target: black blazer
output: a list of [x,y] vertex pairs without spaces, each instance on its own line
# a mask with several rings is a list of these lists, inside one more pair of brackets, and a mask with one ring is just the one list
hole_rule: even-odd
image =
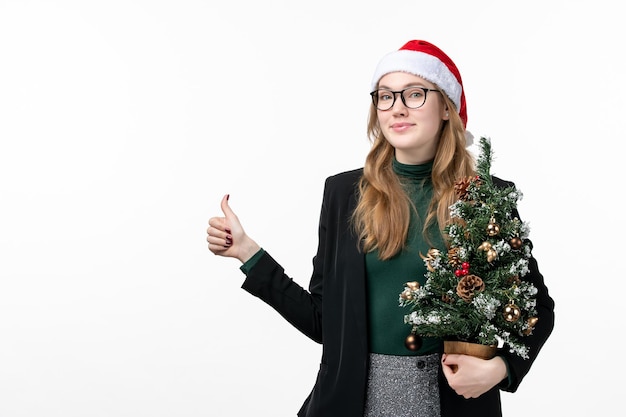
[[[242,288],[269,304],[294,326],[315,341],[324,345],[319,372],[313,389],[298,413],[298,417],[363,417],[366,389],[369,357],[364,253],[359,251],[357,239],[350,227],[350,217],[357,203],[357,183],[362,174],[362,168],[332,176],[326,179],[319,225],[319,241],[317,253],[313,259],[313,271],[307,291],[285,274],[283,268],[266,252],[249,271]],[[534,258],[530,262],[530,271],[523,279],[532,281],[538,290],[537,305],[539,320],[531,336],[525,339],[530,347],[530,359],[524,360],[504,349],[499,354],[505,357],[509,366],[510,384],[501,388],[496,387],[476,399],[465,399],[454,392],[448,385],[440,368],[439,379],[442,417],[458,416],[469,417],[501,417],[500,389],[515,391],[550,334],[554,323],[554,303],[548,292]],[[498,184],[507,185],[512,183],[493,178]]]

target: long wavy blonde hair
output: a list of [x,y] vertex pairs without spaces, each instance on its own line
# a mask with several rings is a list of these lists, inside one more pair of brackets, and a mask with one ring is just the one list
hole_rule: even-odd
[[[392,168],[394,149],[383,135],[380,127],[376,108],[371,104],[368,122],[367,132],[372,145],[365,162],[362,176],[358,185],[359,197],[358,203],[352,217],[353,225],[362,245],[361,249],[367,252],[378,250],[380,259],[385,260],[391,258],[402,250],[406,244],[409,228],[410,214],[414,207]],[[456,199],[454,184],[459,179],[475,175],[474,158],[466,148],[466,142],[464,125],[451,100],[442,92],[444,104],[450,111],[449,120],[443,121],[432,169],[433,196],[424,223],[423,235],[427,238],[427,228],[436,221],[442,231],[450,219],[449,207]]]

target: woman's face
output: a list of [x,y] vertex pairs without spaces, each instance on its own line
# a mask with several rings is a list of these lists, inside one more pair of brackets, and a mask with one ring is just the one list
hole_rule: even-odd
[[[398,161],[405,164],[420,164],[430,161],[434,158],[440,134],[441,125],[443,120],[448,120],[447,111],[441,96],[442,92],[426,91],[426,102],[420,107],[415,109],[406,107],[401,98],[400,94],[396,94],[395,102],[389,110],[377,110],[378,121],[382,132],[386,139],[395,149],[395,156]],[[400,91],[410,87],[421,87],[433,89],[435,85],[415,75],[402,72],[394,72],[385,75],[380,79],[378,88],[393,91]],[[420,96],[416,93],[415,98]]]

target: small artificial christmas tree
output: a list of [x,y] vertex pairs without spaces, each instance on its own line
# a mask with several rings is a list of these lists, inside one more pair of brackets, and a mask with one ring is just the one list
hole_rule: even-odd
[[506,344],[511,351],[524,358],[528,358],[528,349],[523,342],[523,337],[532,333],[537,317],[535,296],[538,291],[532,284],[521,279],[528,271],[528,260],[532,254],[528,240],[529,226],[516,217],[518,202],[523,196],[514,186],[499,187],[494,184],[490,171],[492,156],[490,140],[482,136],[480,140],[480,154],[477,160],[477,176],[459,179],[455,185],[458,200],[450,207],[451,221],[444,229],[448,245],[447,254],[432,248],[422,257],[427,269],[425,285],[421,286],[416,282],[408,282],[399,297],[400,307],[410,307],[410,313],[405,316],[405,323],[411,325],[411,333],[407,339],[407,347],[421,337],[438,337],[447,340],[457,340],[492,346]]

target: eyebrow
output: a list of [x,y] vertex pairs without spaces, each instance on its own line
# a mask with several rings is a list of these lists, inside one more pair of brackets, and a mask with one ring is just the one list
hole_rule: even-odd
[[[433,88],[421,83],[409,83],[400,88],[400,90],[405,90],[403,89],[414,87],[418,87],[430,89]],[[391,87],[389,87],[384,85],[380,85],[379,84],[378,89],[392,90]]]

